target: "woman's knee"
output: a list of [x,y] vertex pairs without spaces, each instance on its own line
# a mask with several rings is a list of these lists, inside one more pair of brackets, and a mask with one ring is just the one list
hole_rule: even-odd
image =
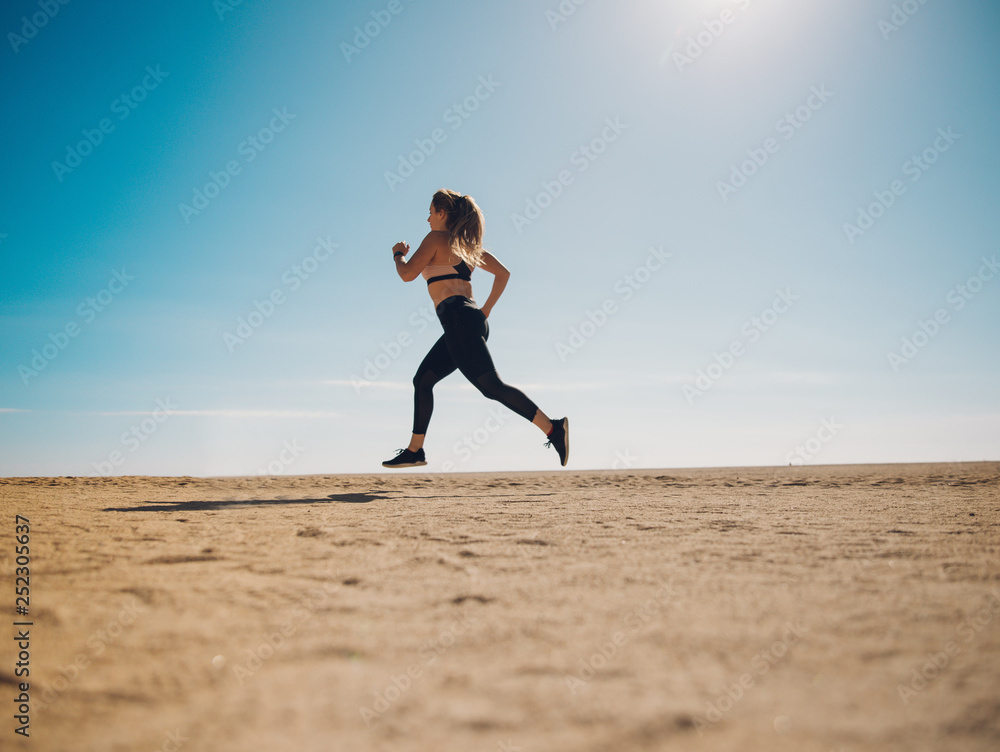
[[476,378],[470,380],[483,395],[489,399],[503,402],[502,398],[505,385],[500,380],[495,371],[483,374]]
[[412,382],[413,385],[416,390],[427,389],[432,389],[438,380],[433,372],[429,370],[425,370],[423,371],[418,371],[414,376]]

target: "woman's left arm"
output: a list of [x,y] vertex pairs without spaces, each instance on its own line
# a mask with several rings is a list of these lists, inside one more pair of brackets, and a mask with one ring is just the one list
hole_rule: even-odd
[[488,318],[492,310],[505,288],[510,276],[510,272],[497,258],[487,251],[484,251],[481,267],[486,271],[494,275],[495,279],[489,297],[481,309],[486,317]]

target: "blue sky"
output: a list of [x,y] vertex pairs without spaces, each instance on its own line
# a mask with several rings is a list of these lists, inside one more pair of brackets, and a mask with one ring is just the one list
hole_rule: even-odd
[[[228,3],[203,0],[156,4],[9,2],[0,13],[5,173],[1,186],[0,475],[374,473],[410,436],[412,373],[440,332],[422,282],[401,283],[390,262],[394,242],[420,243],[433,190],[446,186],[474,196],[487,214],[485,244],[512,270],[511,282],[491,318],[491,347],[502,378],[521,387],[552,417],[570,416],[573,432],[571,468],[619,468],[987,460],[1000,458],[999,141],[1000,6],[968,1],[806,3],[778,0],[522,2]],[[556,469],[539,431],[480,396],[457,375],[441,384],[426,447],[431,472]],[[475,296],[484,302],[491,278],[474,274]]]

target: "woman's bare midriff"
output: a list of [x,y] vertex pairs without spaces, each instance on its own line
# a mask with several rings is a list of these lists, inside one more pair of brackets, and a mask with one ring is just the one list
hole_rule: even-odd
[[473,299],[472,287],[471,282],[460,279],[449,279],[430,283],[428,286],[428,291],[431,297],[435,307],[447,298],[458,295]]

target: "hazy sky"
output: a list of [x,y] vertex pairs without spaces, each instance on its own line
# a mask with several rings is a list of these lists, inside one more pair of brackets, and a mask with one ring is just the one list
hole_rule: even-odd
[[[443,186],[473,195],[487,214],[486,244],[513,272],[491,320],[490,345],[502,379],[520,387],[552,417],[571,417],[573,468],[667,467],[1000,459],[1000,186],[1000,5],[982,0],[871,1],[700,0],[306,3],[229,2],[101,3],[14,0],[0,11],[4,170],[0,216],[3,366],[0,370],[0,475],[222,474],[373,472],[410,438],[413,372],[441,331],[422,280],[404,285],[392,269],[392,244],[421,241],[431,194]],[[457,374],[440,385],[426,448],[431,471],[557,469],[556,456],[536,428],[479,395]],[[476,299],[484,302],[492,278],[480,270],[473,277]]]

